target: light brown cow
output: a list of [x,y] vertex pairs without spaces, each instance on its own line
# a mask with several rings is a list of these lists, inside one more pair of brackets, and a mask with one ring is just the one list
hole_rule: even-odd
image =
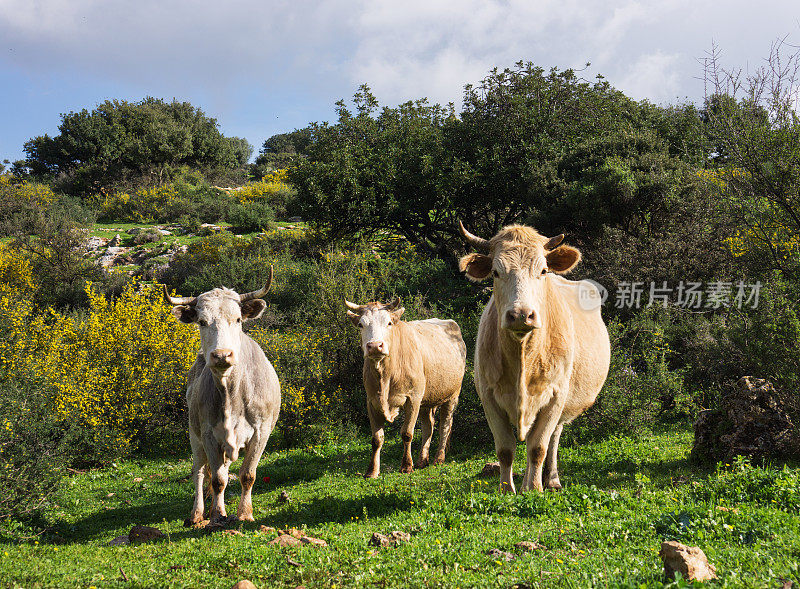
[[593,404],[607,376],[610,359],[609,337],[600,312],[600,295],[596,287],[589,281],[571,281],[556,275],[568,272],[580,261],[580,252],[572,247],[559,245],[564,235],[548,239],[531,228],[519,225],[506,226],[489,241],[469,233],[461,224],[460,229],[468,243],[481,253],[470,254],[460,259],[460,267],[471,281],[480,281],[493,276],[494,292],[482,315],[475,350],[475,382],[494,440],[501,471],[500,490],[514,492],[512,465],[516,446],[515,429],[519,440],[527,442],[527,466],[520,490],[561,489],[557,468],[558,443],[564,426]]
[[251,494],[258,464],[278,417],[281,401],[280,386],[274,369],[259,345],[241,330],[243,321],[259,317],[267,305],[261,298],[268,292],[272,279],[272,268],[267,286],[257,291],[240,295],[228,288],[218,288],[195,297],[171,297],[164,288],[165,299],[174,306],[172,313],[182,322],[199,324],[201,349],[187,377],[187,398],[190,440],[193,456],[192,476],[195,489],[194,506],[184,524],[190,526],[201,524],[204,516],[203,481],[210,474],[211,507],[209,519],[213,521],[227,520],[224,497],[230,463],[237,460],[240,450],[244,447],[244,456],[239,474],[242,491],[237,511],[237,519],[253,521]]
[[372,457],[364,478],[377,478],[380,470],[380,453],[384,440],[384,421],[393,422],[402,406],[405,412],[401,434],[404,444],[401,472],[409,474],[413,470],[411,448],[414,428],[419,414],[422,418],[422,444],[417,467],[428,466],[435,413],[438,407],[442,407],[439,423],[440,439],[434,465],[443,462],[449,443],[454,411],[457,405],[465,369],[466,349],[458,324],[451,320],[432,319],[407,322],[400,320],[403,313],[399,298],[395,298],[388,306],[373,301],[363,306],[345,301],[350,319],[360,329],[364,355],[363,378],[372,433]]

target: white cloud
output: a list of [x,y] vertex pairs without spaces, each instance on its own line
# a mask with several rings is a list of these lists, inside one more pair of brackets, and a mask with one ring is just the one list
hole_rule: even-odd
[[673,101],[677,96],[677,90],[680,86],[680,74],[677,68],[679,60],[678,54],[666,54],[658,51],[651,54],[641,55],[628,69],[619,80],[617,86],[628,95],[636,100],[647,99],[656,103],[662,103]]
[[268,0],[170,0],[0,0],[0,67],[12,65],[35,76],[68,72],[122,84],[161,96],[201,93],[229,105],[240,94],[314,96],[330,105],[342,95],[350,95],[359,83],[368,82],[384,104],[425,96],[436,102],[460,101],[463,84],[479,82],[491,67],[506,67],[523,58],[545,67],[580,68],[589,60],[594,66],[585,76],[601,73],[613,84],[637,97],[660,101],[700,93],[698,57],[710,46],[712,38],[740,53],[752,46],[749,59],[756,59],[768,50],[769,39],[787,33],[786,26],[798,27],[794,0],[763,0],[763,4],[733,0],[725,10],[711,0],[507,0],[323,0]]

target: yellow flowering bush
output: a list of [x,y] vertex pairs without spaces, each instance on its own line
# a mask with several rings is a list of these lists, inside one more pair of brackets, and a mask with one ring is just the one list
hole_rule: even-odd
[[43,208],[54,202],[57,197],[49,186],[39,183],[26,181],[20,182],[8,175],[0,175],[0,194],[5,198],[13,199],[17,202],[25,202]]
[[159,212],[168,209],[181,198],[176,187],[172,182],[158,186],[138,189],[133,195],[126,192],[119,191],[104,196],[99,204],[102,216],[109,219],[124,220],[135,222],[148,222],[159,216]]
[[266,175],[261,181],[249,183],[230,193],[233,196],[241,203],[247,203],[265,199],[272,200],[292,190],[291,186],[287,182],[287,170],[279,170]]
[[84,428],[90,437],[87,441],[95,457],[100,459],[126,455],[133,450],[135,437],[153,416],[166,406],[180,404],[187,370],[193,362],[198,345],[197,329],[176,322],[163,302],[158,288],[129,285],[117,299],[109,301],[86,285],[90,306],[86,315],[71,316],[51,310],[38,315],[29,301],[5,284],[0,286],[0,316],[5,335],[0,342],[0,371],[5,374],[26,374],[43,383],[50,394],[54,418]]

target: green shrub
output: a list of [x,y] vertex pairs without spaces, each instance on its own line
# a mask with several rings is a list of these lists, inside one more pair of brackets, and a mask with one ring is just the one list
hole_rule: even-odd
[[250,233],[258,231],[267,231],[272,227],[275,217],[274,212],[270,204],[264,201],[251,201],[249,202],[231,204],[226,214],[225,220],[230,223],[234,232],[241,233]]
[[24,523],[36,525],[41,512],[48,506],[49,497],[57,490],[63,473],[62,466],[66,462],[63,427],[53,419],[50,404],[41,382],[36,383],[23,378],[11,379],[4,375],[0,380],[0,469],[0,487],[3,491],[0,495],[0,535],[12,534]]
[[669,367],[673,352],[668,341],[669,313],[662,309],[651,306],[625,323],[613,319],[608,325],[611,347],[611,360],[608,378],[594,405],[565,430],[565,442],[600,438],[615,434],[623,434],[634,437],[648,431],[656,422],[656,418],[677,399],[684,406],[686,401],[682,370]]
[[154,243],[162,240],[163,236],[157,228],[152,227],[148,227],[137,232],[133,240],[136,245],[140,245],[148,243]]

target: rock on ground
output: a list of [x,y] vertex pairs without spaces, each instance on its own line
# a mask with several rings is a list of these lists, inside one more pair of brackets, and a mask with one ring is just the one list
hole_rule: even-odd
[[406,543],[410,542],[411,537],[409,533],[398,531],[393,531],[386,535],[378,533],[373,533],[369,541],[369,545],[380,547],[391,547],[396,546],[401,543]]
[[739,455],[746,456],[758,461],[768,458],[786,458],[800,456],[800,433],[785,411],[779,395],[769,381],[745,376],[733,385],[729,385],[722,393],[719,409],[701,411],[694,425],[695,437],[691,458],[699,461],[710,460],[730,460]]
[[137,544],[151,542],[160,540],[166,536],[162,533],[158,528],[140,525],[135,525],[130,531],[128,536],[130,544]]
[[[288,530],[278,530],[278,536],[268,543],[271,544],[276,544],[282,547],[289,546],[295,546],[307,544],[313,545],[319,547],[327,547],[327,542],[321,539],[308,535],[304,531],[292,528]],[[274,529],[261,526],[260,531],[274,531]]]
[[491,462],[485,464],[478,476],[481,477],[485,477],[500,476],[500,462]]
[[676,572],[680,572],[685,580],[691,581],[695,580],[704,581],[717,578],[715,567],[709,563],[703,551],[698,547],[689,547],[675,541],[663,542],[658,555],[663,559],[665,576],[673,580]]

